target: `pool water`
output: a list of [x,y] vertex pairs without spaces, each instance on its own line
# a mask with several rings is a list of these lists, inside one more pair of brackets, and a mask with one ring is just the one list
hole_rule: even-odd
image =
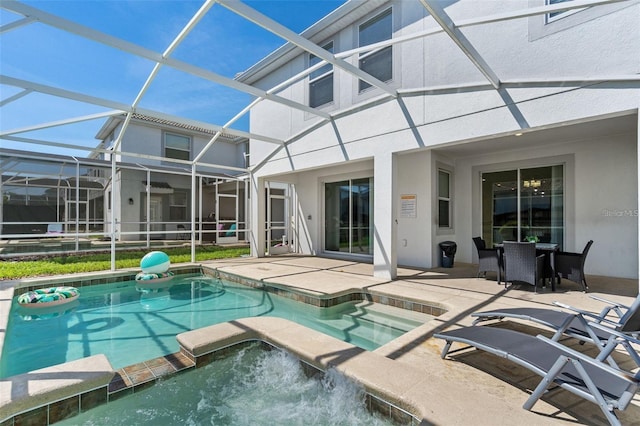
[[368,412],[365,405],[364,390],[334,370],[330,370],[321,380],[307,377],[297,359],[281,350],[264,351],[257,343],[230,356],[203,367],[159,382],[152,387],[98,407],[56,424],[63,425],[221,425],[387,425],[394,424]]
[[0,377],[5,377],[101,353],[105,354],[115,369],[179,351],[175,336],[183,332],[244,317],[271,316],[288,319],[368,350],[372,350],[394,339],[421,324],[420,320],[406,318],[411,312],[399,310],[397,315],[380,309],[373,303],[346,303],[330,308],[319,308],[274,295],[264,291],[205,276],[186,276],[180,275],[165,283],[139,288],[134,281],[80,288],[81,295],[75,304],[54,312],[48,312],[21,307],[14,301],[10,314],[0,366]]

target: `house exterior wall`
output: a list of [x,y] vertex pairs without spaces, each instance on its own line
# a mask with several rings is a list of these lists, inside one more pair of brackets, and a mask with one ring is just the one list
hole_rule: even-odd
[[[457,261],[475,262],[471,237],[479,234],[479,171],[507,164],[566,164],[565,250],[581,251],[588,239],[596,240],[589,258],[587,273],[625,277],[638,277],[638,196],[637,131],[620,134],[615,130],[593,139],[568,136],[561,131],[562,126],[627,115],[637,118],[640,90],[628,82],[546,84],[526,84],[527,80],[577,79],[603,75],[632,75],[640,72],[639,2],[632,2],[608,6],[597,13],[574,12],[571,23],[542,25],[543,15],[497,23],[464,28],[463,32],[505,84],[496,91],[449,38],[441,33],[394,46],[394,79],[388,83],[392,88],[438,88],[387,100],[378,88],[357,94],[357,79],[334,67],[334,102],[320,109],[330,112],[352,109],[350,114],[337,113],[331,122],[324,122],[308,113],[294,111],[263,100],[251,113],[251,131],[287,140],[286,149],[251,140],[251,165],[261,165],[253,171],[257,179],[294,179],[302,212],[321,218],[323,206],[319,175],[358,173],[352,168],[373,162],[374,167],[365,166],[374,175],[375,197],[384,194],[380,205],[394,205],[401,194],[416,194],[417,218],[400,218],[397,205],[390,219],[375,223],[384,236],[387,250],[393,243],[399,265],[430,267],[438,265],[438,243],[445,240],[458,241]],[[316,41],[319,45],[333,39],[336,53],[356,47],[358,24],[392,6],[395,37],[435,27],[435,23],[418,2],[392,1],[333,35]],[[453,228],[439,230],[436,223],[436,175],[441,166],[453,172]],[[446,12],[455,20],[522,9],[518,2],[492,2],[458,1],[446,6]],[[473,148],[474,144],[502,138],[522,130],[534,132],[558,128],[557,134],[549,133],[551,140],[524,147],[513,140],[486,155]],[[297,73],[306,67],[307,55],[300,55],[252,84],[267,89]],[[307,241],[302,246],[305,253],[322,253],[322,223],[305,220]],[[306,79],[279,93],[299,102],[308,102]],[[454,155],[447,154],[447,146],[469,146],[468,152],[456,150]],[[357,57],[346,59],[357,66]],[[525,82],[509,85],[509,80]]]
[[[541,38],[533,39],[529,26],[536,22],[544,22],[544,15],[464,28],[464,33],[491,67],[501,79],[552,79],[556,76],[569,76],[573,77],[614,74],[634,74],[640,71],[637,21],[640,14],[637,3],[624,3],[614,11]],[[388,84],[395,88],[415,88],[487,83],[483,76],[444,33],[435,35],[394,46],[394,79]],[[315,122],[317,117],[264,100],[251,111],[251,130],[286,140]],[[394,9],[394,37],[436,27],[435,23],[417,2],[391,1],[366,17],[372,17],[389,7]],[[334,66],[335,101],[322,109],[341,110],[382,93],[376,89],[357,94],[357,80]],[[466,1],[453,2],[445,11],[455,20],[523,9],[521,3],[508,1],[481,2]],[[307,54],[301,54],[292,61],[275,70],[267,77],[253,84],[265,90],[303,70],[308,62]],[[331,37],[316,41],[320,44],[333,39],[337,52],[355,48],[357,36],[357,25],[363,22],[365,17]],[[453,98],[446,101],[450,107],[440,113],[447,116],[475,111],[484,104],[458,102]],[[306,104],[307,80],[306,78],[278,94]],[[516,101],[530,97],[533,91],[512,89],[507,92]],[[496,104],[504,104],[505,100],[494,96]],[[357,58],[351,57],[346,60],[357,66]],[[536,93],[549,92],[554,93],[553,88]],[[562,25],[561,20],[548,26]],[[260,153],[254,151],[252,142],[252,153],[259,157]],[[583,11],[574,14],[578,19]],[[423,122],[417,117],[417,124]]]
[[[145,222],[146,210],[145,199],[146,187],[144,182],[148,180],[168,184],[170,188],[187,193],[188,207],[186,220],[173,218],[169,214],[170,209],[168,192],[151,190],[152,195],[162,196],[161,217],[163,224],[152,225],[152,231],[167,231],[160,234],[151,235],[152,239],[164,238],[175,239],[182,235],[178,231],[177,225],[182,223],[188,231],[191,227],[190,205],[195,204],[197,223],[202,215],[202,222],[210,222],[202,227],[206,230],[215,229],[216,225],[211,223],[218,219],[235,219],[235,203],[224,203],[220,206],[219,217],[216,219],[216,194],[222,192],[235,194],[237,187],[235,181],[208,185],[205,183],[202,188],[202,198],[199,193],[200,183],[199,174],[196,183],[196,199],[192,201],[190,165],[173,161],[125,155],[132,152],[143,156],[164,157],[164,136],[166,132],[189,137],[191,141],[190,159],[193,160],[208,144],[213,135],[173,126],[168,124],[164,125],[139,119],[133,119],[127,128],[117,151],[126,153],[117,155],[116,161],[144,165],[152,169],[156,167],[180,167],[183,174],[165,173],[155,169],[151,172],[151,179],[147,178],[146,171],[120,168],[117,178],[122,184],[115,188],[120,190],[119,197],[123,201],[113,211],[118,224],[115,229],[121,234],[117,237],[122,240],[133,240],[146,239],[141,222]],[[239,174],[239,171],[205,165],[213,164],[244,169],[249,146],[247,141],[238,143],[229,141],[223,135],[210,147],[199,161],[198,172],[208,176],[216,175],[225,176]],[[98,135],[104,139],[107,146],[115,141],[124,127],[121,118],[111,118]],[[244,183],[240,183],[238,221],[244,221]],[[112,211],[105,210],[105,219],[108,229],[111,225]],[[205,233],[202,238],[206,241],[214,241],[214,233]],[[200,198],[202,202],[202,212],[200,212]],[[247,227],[242,222],[238,226]]]
[[[119,151],[162,157],[164,156],[164,133],[167,132],[190,137],[192,142],[191,153],[192,159],[202,151],[211,138],[210,134],[206,136],[178,129],[146,126],[139,123],[131,123],[126,130],[126,135],[123,139]],[[200,162],[214,164],[218,164],[235,167],[244,167],[244,159],[241,153],[247,149],[243,144],[238,145],[217,140],[202,158]],[[129,161],[154,166],[176,164],[169,161],[165,161],[126,156],[120,161]],[[207,171],[213,173],[223,173],[227,170],[208,168]],[[117,129],[120,131],[121,125]]]
[[632,278],[637,277],[638,265],[637,245],[638,241],[638,199],[632,195],[638,193],[637,173],[638,165],[636,152],[637,134],[613,134],[605,139],[601,138],[561,141],[545,146],[543,150],[537,148],[460,159],[455,162],[456,180],[455,194],[476,194],[472,197],[456,196],[455,223],[456,236],[460,242],[456,258],[464,262],[478,262],[475,249],[469,236],[481,235],[481,223],[479,189],[481,184],[479,175],[483,171],[505,170],[515,167],[534,167],[538,165],[565,164],[565,251],[581,252],[588,240],[594,240],[585,269],[587,274]]

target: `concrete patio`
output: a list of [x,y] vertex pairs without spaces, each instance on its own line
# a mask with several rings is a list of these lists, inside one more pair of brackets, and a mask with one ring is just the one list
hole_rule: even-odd
[[[554,293],[549,286],[535,293],[529,285],[506,288],[495,281],[495,277],[476,278],[477,265],[455,263],[454,268],[439,268],[425,271],[405,268],[398,268],[398,279],[391,282],[373,278],[373,264],[306,256],[282,256],[267,258],[246,258],[210,262],[206,265],[220,270],[273,284],[283,285],[314,294],[333,295],[358,289],[415,302],[429,302],[444,306],[449,311],[373,352],[387,359],[377,367],[375,359],[366,359],[371,363],[368,374],[383,376],[379,381],[392,380],[397,366],[399,376],[407,374],[407,368],[426,379],[410,392],[413,404],[418,406],[425,424],[480,424],[484,425],[543,424],[608,424],[597,405],[578,398],[562,390],[552,391],[535,405],[531,413],[521,407],[540,380],[538,376],[512,363],[480,351],[471,350],[454,355],[452,359],[441,360],[440,354],[444,342],[432,338],[433,333],[452,327],[470,325],[472,312],[494,308],[526,306],[549,307],[555,300],[587,310],[599,311],[604,305],[588,296],[591,294],[628,304],[638,295],[638,280],[587,276],[590,293],[580,292],[578,284],[564,280]],[[633,405],[618,415],[624,425],[640,424],[640,395],[636,395]],[[549,334],[545,330],[533,328],[530,324],[504,320],[501,325],[533,334]],[[567,338],[562,342],[580,351],[593,354],[594,349]],[[635,365],[621,352],[617,359],[621,367],[636,371]],[[323,348],[316,348],[319,352],[316,356],[322,358]]]

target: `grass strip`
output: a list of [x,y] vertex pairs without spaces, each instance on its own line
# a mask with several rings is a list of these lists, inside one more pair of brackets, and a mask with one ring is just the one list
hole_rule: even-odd
[[[109,270],[111,266],[111,253],[96,253],[94,254],[78,254],[49,256],[39,259],[25,258],[0,261],[0,280],[17,279],[32,277],[52,275],[80,273]],[[249,247],[238,247],[202,246],[196,248],[196,262],[217,259],[233,258],[249,254]],[[151,250],[135,250],[133,251],[120,251],[116,253],[116,269],[139,267],[141,258]],[[191,261],[191,247],[186,247],[161,249],[170,257],[171,263],[183,263]]]

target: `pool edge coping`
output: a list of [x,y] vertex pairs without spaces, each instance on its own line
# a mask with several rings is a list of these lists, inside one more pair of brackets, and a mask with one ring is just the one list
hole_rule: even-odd
[[[247,277],[224,271],[217,267],[196,263],[187,263],[171,266],[171,271],[177,274],[201,273],[218,278],[223,277],[232,281],[258,288],[304,303],[315,306],[328,307],[349,301],[370,301],[407,310],[427,313],[436,317],[449,311],[440,303],[427,304],[423,301],[417,301],[406,298],[402,299],[380,292],[356,288],[347,289],[339,292],[326,295],[263,280]],[[75,275],[63,275],[52,277],[40,277],[13,281],[13,285],[4,286],[1,291],[10,291],[15,298],[16,290],[23,292],[38,288],[54,286],[58,283],[77,283],[80,288],[87,286],[134,280],[136,273],[140,271],[136,268],[128,268],[124,270],[112,271],[101,271],[84,274],[82,278],[74,281]],[[415,407],[406,404],[406,398],[399,397],[392,402],[380,396],[379,389],[361,382],[359,378],[345,373],[349,377],[363,385],[369,394],[374,397],[380,399],[390,406],[403,410],[415,417]],[[300,325],[294,322],[290,322],[310,332],[316,333],[351,347],[351,350],[362,351],[393,362],[391,359],[371,351],[366,351],[357,347]],[[300,359],[317,368],[322,367],[317,365],[303,353],[302,348],[294,345],[293,353]],[[255,339],[285,350],[289,350],[289,343],[283,346],[279,345],[267,335]],[[58,401],[51,401],[31,406],[29,410],[25,409],[21,413],[37,409],[47,404],[52,404]],[[14,419],[16,415],[0,420],[0,424]],[[0,350],[2,350],[5,331],[1,333]],[[112,369],[112,378],[117,371]],[[65,364],[59,364],[51,367],[58,367]],[[16,376],[11,376],[1,380],[9,379]],[[228,323],[213,325],[220,326]],[[7,323],[9,313],[7,309]],[[334,366],[328,364],[327,368]]]

